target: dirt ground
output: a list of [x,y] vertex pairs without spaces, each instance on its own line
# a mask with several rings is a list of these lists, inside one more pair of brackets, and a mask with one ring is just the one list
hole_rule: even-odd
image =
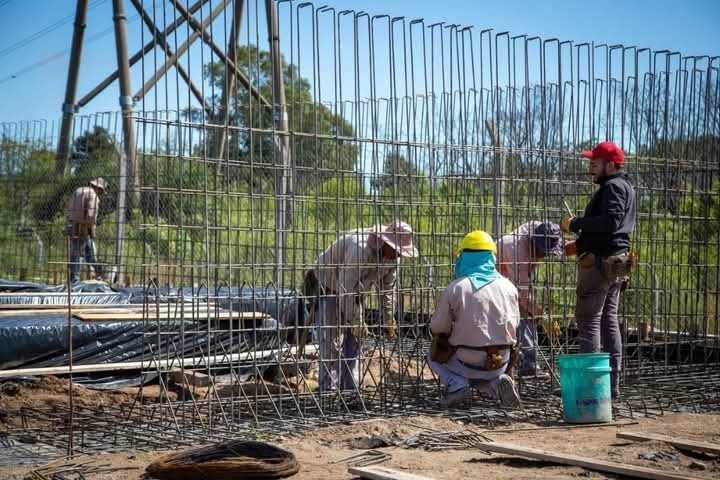
[[[720,459],[680,451],[662,442],[632,442],[615,439],[618,429],[666,434],[681,438],[720,443],[720,416],[687,414],[675,414],[651,419],[639,419],[633,424],[575,428],[568,428],[559,424],[544,426],[518,424],[498,430],[484,430],[441,417],[407,417],[363,421],[355,424],[322,428],[299,437],[287,438],[277,444],[296,454],[302,469],[293,479],[350,479],[346,465],[333,461],[364,451],[351,446],[352,440],[378,436],[390,436],[405,440],[420,432],[454,432],[464,430],[479,432],[496,441],[561,453],[568,453],[685,474],[699,478],[720,478]],[[408,449],[394,446],[380,449],[392,456],[383,466],[436,479],[457,478],[476,478],[479,472],[488,479],[541,478],[614,478],[618,477],[595,472],[590,473],[582,468],[556,465],[499,454],[490,455],[477,449],[430,451],[417,448]],[[68,382],[51,376],[34,383],[0,382],[0,411],[9,412],[0,417],[0,431],[17,430],[20,426],[19,417],[12,413],[24,406],[41,408],[67,404]],[[125,469],[109,473],[91,474],[87,478],[137,480],[143,477],[144,470],[161,452],[130,451],[126,453],[97,455],[91,458],[97,463]],[[101,406],[118,407],[133,401],[138,389],[107,392],[94,391],[78,386],[73,386],[76,405],[96,408]],[[0,467],[0,479],[23,479],[34,467]],[[144,402],[157,401],[163,394],[156,385],[143,389]],[[650,460],[639,458],[639,454],[652,454],[669,451],[671,458]],[[314,381],[315,372],[307,372]],[[171,398],[178,394],[170,391]]]
[[[720,459],[683,452],[661,442],[633,442],[616,439],[615,435],[620,429],[667,434],[682,438],[720,443],[720,416],[685,414],[674,414],[652,419],[639,419],[636,423],[619,426],[615,425],[584,428],[567,428],[560,426],[539,427],[534,425],[518,425],[500,430],[481,430],[445,418],[429,417],[408,417],[360,422],[355,424],[319,429],[298,438],[285,439],[277,445],[295,453],[301,465],[301,471],[293,479],[348,479],[353,478],[347,471],[347,465],[333,462],[341,458],[364,451],[351,448],[350,442],[355,439],[381,435],[394,435],[404,440],[419,432],[435,431],[446,432],[468,429],[481,432],[495,441],[643,466],[699,478],[720,478]],[[430,451],[397,447],[381,448],[393,457],[382,466],[437,479],[460,478],[477,478],[478,473],[489,479],[544,478],[621,478],[617,476],[587,471],[582,468],[557,465],[500,454],[489,455],[477,449]],[[91,457],[96,463],[125,469],[107,473],[93,474],[87,478],[129,480],[143,479],[144,470],[161,452],[128,452],[123,454],[106,454]],[[23,479],[34,467],[7,467],[0,471],[0,479]],[[639,454],[670,452],[676,460],[643,460]]]

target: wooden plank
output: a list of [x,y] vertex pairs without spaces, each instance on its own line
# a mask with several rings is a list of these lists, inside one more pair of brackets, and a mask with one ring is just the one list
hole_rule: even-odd
[[210,377],[206,374],[192,370],[182,370],[178,369],[170,372],[170,378],[177,383],[198,387],[206,387],[211,384]]
[[569,454],[551,452],[524,447],[511,444],[493,442],[478,444],[479,449],[490,452],[508,454],[560,464],[582,467],[587,469],[653,480],[699,480],[700,478],[685,473],[664,471],[638,466],[613,462]]
[[626,432],[618,431],[616,434],[617,438],[638,441],[658,441],[667,443],[679,448],[694,451],[720,455],[720,444],[689,440],[657,434],[640,432]]
[[435,480],[431,477],[427,477],[379,466],[369,466],[367,467],[349,467],[348,472],[353,475],[358,476],[364,479],[375,480]]
[[[197,366],[225,365],[231,363],[243,361],[259,360],[272,354],[297,354],[297,347],[256,351],[228,355],[216,355],[193,357],[165,359],[158,360],[150,359],[144,362],[139,361],[99,364],[73,365],[72,373],[84,373],[127,370],[148,370],[161,369],[165,370],[179,368],[190,368]],[[0,378],[18,376],[36,376],[69,374],[70,370],[68,366],[59,366],[55,367],[27,368],[0,370]],[[318,348],[308,344],[305,348],[305,353],[315,353]]]
[[246,312],[220,311],[201,309],[192,310],[188,309],[184,310],[180,309],[174,310],[171,309],[167,310],[151,310],[145,313],[137,311],[129,311],[113,313],[107,312],[92,312],[80,311],[72,314],[77,318],[83,321],[142,320],[146,319],[151,320],[160,320],[167,319],[178,320],[182,318],[186,320],[229,319],[260,319],[269,318],[269,315],[261,312]]

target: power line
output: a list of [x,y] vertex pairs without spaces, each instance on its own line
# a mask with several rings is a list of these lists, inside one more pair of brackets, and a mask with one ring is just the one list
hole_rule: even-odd
[[[1,50],[0,51],[0,58],[12,53],[18,49],[22,48],[74,20],[75,15],[71,14],[40,30],[28,36]],[[91,9],[106,2],[108,0],[94,0],[87,8]],[[0,3],[0,8],[11,1],[12,0],[4,0],[4,3]]]
[[13,0],[2,0],[4,1],[0,1],[0,8],[4,7],[6,5],[11,1]]
[[[0,85],[17,78],[22,75],[67,56],[71,50],[69,48],[55,53],[35,63],[21,69],[7,76],[0,79]],[[103,37],[110,33],[114,30],[114,25],[103,30],[92,36],[88,37],[85,43],[90,43]],[[139,16],[137,14],[127,19],[128,24],[137,20],[138,20]]]

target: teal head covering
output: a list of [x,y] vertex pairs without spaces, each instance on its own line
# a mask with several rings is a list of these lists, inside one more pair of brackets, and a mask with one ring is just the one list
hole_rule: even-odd
[[490,283],[500,277],[495,267],[496,261],[495,255],[489,251],[462,251],[456,260],[455,271],[455,278],[468,277],[475,289],[479,289]]

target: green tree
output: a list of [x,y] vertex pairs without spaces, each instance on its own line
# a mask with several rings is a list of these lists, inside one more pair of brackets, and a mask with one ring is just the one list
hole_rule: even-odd
[[63,213],[67,198],[80,186],[87,184],[91,179],[101,176],[108,180],[108,187],[100,207],[99,218],[101,219],[114,211],[117,195],[117,186],[111,179],[117,175],[118,164],[117,153],[112,138],[104,128],[97,126],[92,131],[88,131],[74,140],[69,161],[70,175],[47,182],[48,176],[37,179],[47,186],[47,190],[39,194],[33,195],[32,208],[32,217],[37,221],[50,221],[59,215]]
[[[282,59],[289,129],[293,134],[290,139],[292,160],[297,172],[297,188],[301,189],[314,187],[341,171],[353,171],[356,167],[358,148],[342,139],[354,137],[353,126],[329,108],[313,100],[310,83],[307,79],[300,77],[295,66],[287,63]],[[275,172],[274,143],[273,134],[268,132],[274,128],[271,108],[254,98],[247,88],[238,82],[236,89],[229,97],[233,100],[228,113],[229,134],[227,141],[227,154],[229,161],[223,168],[223,175],[246,182],[252,181],[256,186],[270,182]],[[237,49],[235,63],[266,100],[273,102],[270,52],[260,50],[255,46],[242,46]],[[225,81],[225,64],[219,61],[205,66],[206,76],[209,80],[211,96],[206,101],[211,107],[214,121],[220,121],[222,89]],[[216,129],[210,131],[207,140],[201,147],[206,155],[211,153],[220,131]],[[198,110],[187,113],[192,116],[200,114]]]

